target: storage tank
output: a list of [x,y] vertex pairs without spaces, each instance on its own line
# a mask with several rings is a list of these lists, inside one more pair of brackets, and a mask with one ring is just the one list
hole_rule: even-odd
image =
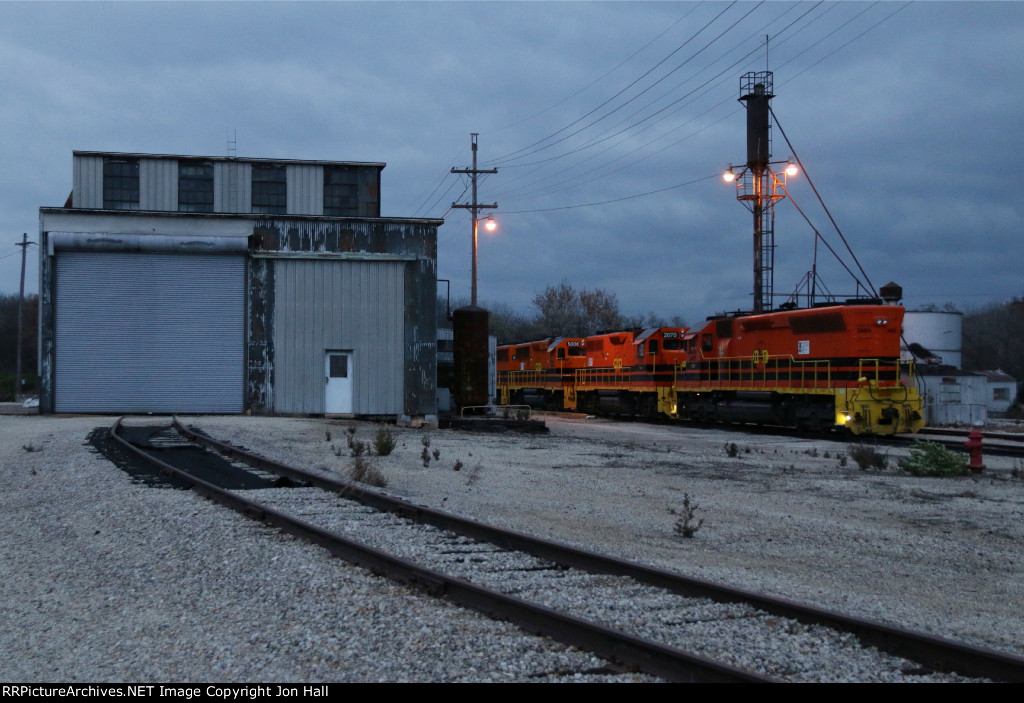
[[929,359],[942,359],[931,363],[939,363],[961,369],[962,355],[962,323],[963,313],[942,311],[906,311],[903,324],[903,339],[901,343],[901,353],[906,357],[913,351],[919,363],[929,363]]

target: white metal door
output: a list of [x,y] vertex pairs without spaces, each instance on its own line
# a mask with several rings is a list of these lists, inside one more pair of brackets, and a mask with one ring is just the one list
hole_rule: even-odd
[[245,255],[83,251],[58,251],[56,257],[55,412],[167,413],[180,412],[241,413],[245,383]]
[[327,352],[325,356],[325,414],[351,414],[353,410],[352,352]]

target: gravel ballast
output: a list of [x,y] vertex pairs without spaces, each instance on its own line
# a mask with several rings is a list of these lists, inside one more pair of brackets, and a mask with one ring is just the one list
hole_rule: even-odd
[[[915,479],[892,469],[867,473],[842,460],[844,442],[801,440],[703,429],[550,418],[551,436],[488,435],[392,428],[398,445],[391,456],[372,459],[389,483],[381,490],[423,504],[698,576],[1021,654],[1023,572],[1019,556],[1024,529],[1024,482],[1013,459],[988,458],[986,475],[959,479]],[[0,631],[0,675],[7,681],[175,680],[402,681],[645,680],[640,676],[603,674],[601,660],[397,586],[183,491],[136,484],[84,442],[89,432],[114,420],[97,417],[0,416],[0,448],[7,489],[0,494],[4,626]],[[281,461],[344,476],[351,463],[345,428],[355,424],[357,440],[372,441],[378,425],[334,420],[291,418],[199,417],[185,422]],[[685,493],[706,522],[693,539],[681,539],[673,528]],[[429,438],[429,467],[423,467],[423,438]],[[737,443],[737,457],[728,457],[725,444]]]

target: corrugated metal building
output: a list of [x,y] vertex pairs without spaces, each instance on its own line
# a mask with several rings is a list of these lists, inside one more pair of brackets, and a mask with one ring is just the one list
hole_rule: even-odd
[[1017,380],[999,369],[985,372],[988,386],[988,411],[995,413],[1005,413],[1017,402]]
[[951,366],[935,365],[920,365],[917,369],[917,378],[922,399],[925,421],[930,426],[983,426],[987,423],[988,412],[986,399],[988,395],[986,379],[984,375],[960,370]]
[[40,209],[40,363],[42,412],[200,412],[278,414],[343,414],[431,419],[436,413],[436,247],[438,220],[380,217],[380,173],[386,164],[78,152],[73,155],[73,192],[67,207]]

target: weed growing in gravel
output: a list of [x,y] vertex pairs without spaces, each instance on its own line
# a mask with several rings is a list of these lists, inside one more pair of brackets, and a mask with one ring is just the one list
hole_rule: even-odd
[[31,444],[23,445],[23,450],[30,453],[42,451],[42,447]]
[[847,466],[848,462],[847,460],[847,456],[843,455],[839,455],[839,466],[843,468]]
[[916,441],[911,445],[910,456],[899,460],[899,467],[914,476],[941,477],[961,476],[969,473],[964,455],[949,450],[936,442]]
[[738,446],[734,443],[727,443],[725,446],[725,450],[728,457],[732,458],[736,458],[739,454],[739,450]]
[[700,509],[696,503],[692,503],[688,493],[684,493],[684,497],[681,509],[677,510],[671,507],[666,510],[671,514],[678,517],[674,525],[674,529],[676,534],[684,538],[693,538],[698,530],[703,526],[704,522],[702,518],[695,522],[696,515],[696,511]]
[[360,482],[377,487],[385,487],[388,481],[376,466],[371,459],[360,456],[356,456],[354,461],[350,470],[350,476],[353,481]]
[[376,437],[373,444],[376,454],[380,456],[386,456],[391,454],[395,447],[395,441],[393,436],[387,428],[382,425],[378,430]]
[[888,465],[888,455],[881,453],[875,446],[857,444],[848,446],[848,455],[853,459],[860,469],[865,470],[869,468],[885,469]]
[[439,448],[435,448],[432,453],[434,460],[439,460],[441,452]]
[[456,460],[455,464],[453,466],[453,470],[457,472],[460,471],[463,467],[461,460]]
[[326,434],[326,440],[324,441],[330,442],[332,437],[331,434],[332,433],[328,430],[325,434]]
[[424,468],[429,467],[430,459],[430,451],[429,449],[431,441],[428,436],[424,436],[421,440],[423,447],[421,454],[421,458],[423,463]]
[[369,455],[369,446],[364,442],[357,440],[351,440],[350,445],[350,453],[352,457],[360,457],[364,454]]
[[470,471],[466,483],[467,486],[470,486],[476,483],[480,476],[482,468],[481,464],[476,464]]

